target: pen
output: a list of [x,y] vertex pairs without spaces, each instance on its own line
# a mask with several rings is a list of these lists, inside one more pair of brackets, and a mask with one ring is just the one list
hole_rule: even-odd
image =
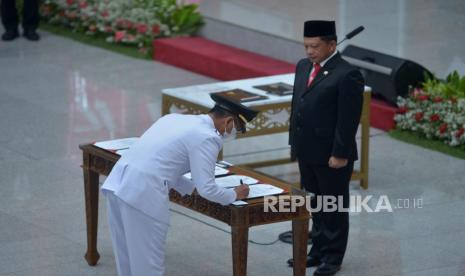
[[[250,186],[255,185],[261,183],[259,182],[255,183],[253,183],[245,184],[250,187]],[[240,179],[240,184],[242,185],[246,185],[244,184],[242,179]]]

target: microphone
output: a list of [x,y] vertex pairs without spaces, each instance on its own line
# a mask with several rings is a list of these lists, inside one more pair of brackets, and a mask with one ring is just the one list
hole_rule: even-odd
[[346,35],[344,39],[338,43],[336,44],[338,45],[348,39],[350,39],[355,36],[357,35],[365,29],[364,26],[360,26],[358,27],[347,34]]

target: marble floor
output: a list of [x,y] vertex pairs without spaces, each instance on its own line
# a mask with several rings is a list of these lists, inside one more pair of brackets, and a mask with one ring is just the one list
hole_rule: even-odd
[[[161,89],[166,88],[213,82],[212,79],[160,63],[134,59],[82,44],[41,31],[42,40],[35,44],[22,39],[9,43],[0,42],[0,176],[0,275],[47,275],[115,275],[116,271],[103,199],[100,208],[98,246],[101,258],[97,266],[89,267],[83,257],[86,247],[84,201],[79,144],[97,140],[138,135],[160,116]],[[402,203],[392,212],[368,213],[351,213],[349,246],[343,267],[339,275],[456,275],[465,275],[465,187],[463,176],[465,161],[393,140],[386,133],[373,129],[370,143],[370,188],[362,191],[355,182],[351,184],[352,195],[370,195],[376,198],[386,195],[396,205]],[[232,275],[230,239],[227,226],[174,205],[171,212],[172,224],[169,231],[167,247],[166,275]],[[292,275],[292,271],[285,263],[291,254],[291,245],[279,242],[269,245],[249,244],[248,269],[250,275]],[[279,233],[290,229],[290,222],[269,226],[262,226],[250,229],[250,239],[261,244],[275,241]],[[245,152],[250,146],[263,145],[270,147],[285,145],[285,136],[278,136],[272,139],[236,145],[237,151],[225,152],[235,161],[241,161],[242,156],[232,156],[237,152]],[[292,181],[298,180],[298,171],[294,164],[263,169],[267,173]],[[422,200],[422,208],[406,208],[405,200],[409,200],[411,206],[418,199]],[[218,226],[214,228],[197,220]],[[307,275],[311,275],[313,269],[307,269]]]

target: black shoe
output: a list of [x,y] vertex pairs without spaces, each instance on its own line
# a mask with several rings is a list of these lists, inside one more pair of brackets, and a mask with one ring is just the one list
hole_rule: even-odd
[[318,266],[314,273],[314,276],[330,276],[334,275],[339,271],[341,267],[339,265],[335,265],[326,263],[322,263],[322,264]]
[[[307,256],[306,265],[306,267],[310,267],[317,266],[322,263],[321,262],[321,261],[313,257],[309,256]],[[294,262],[293,258],[292,258],[287,261],[287,262],[290,267],[292,267],[294,266]]]
[[40,40],[40,37],[35,30],[24,30],[23,36],[27,39],[31,41],[36,41]]
[[2,36],[2,40],[5,41],[11,41],[17,38],[18,36],[19,38],[19,34],[17,30],[6,30],[4,34]]

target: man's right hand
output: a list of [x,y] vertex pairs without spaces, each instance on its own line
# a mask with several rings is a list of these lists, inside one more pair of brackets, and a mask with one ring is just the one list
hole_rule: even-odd
[[241,200],[247,198],[250,189],[248,185],[242,184],[241,185],[234,188],[234,190],[236,193],[236,200]]

